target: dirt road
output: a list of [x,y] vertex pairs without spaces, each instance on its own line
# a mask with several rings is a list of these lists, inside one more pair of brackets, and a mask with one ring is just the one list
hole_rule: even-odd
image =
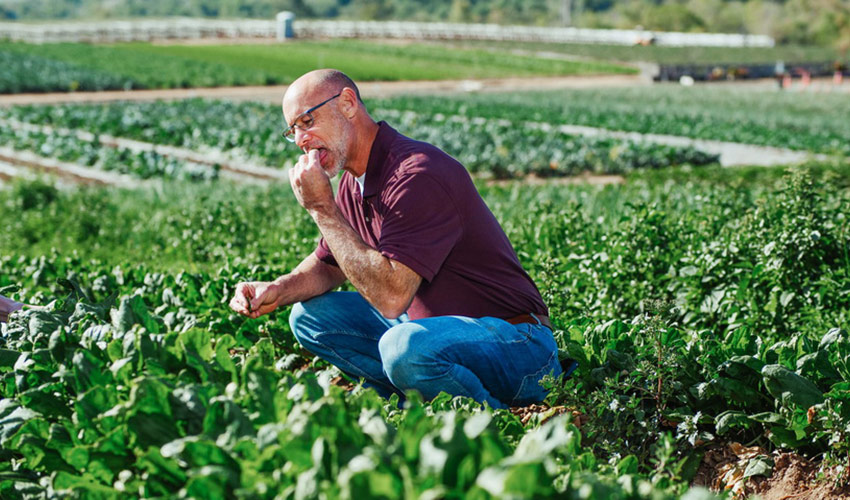
[[[578,88],[622,87],[650,84],[636,75],[617,75],[613,76],[593,76],[514,78],[470,80],[369,82],[359,83],[362,96],[369,98],[378,98],[406,94],[419,94],[508,91],[525,90],[546,90]],[[87,92],[0,95],[0,105],[39,104],[50,104],[74,102],[102,102],[132,100],[175,100],[195,97],[261,101],[279,103],[288,86],[246,86],[242,87],[228,87]]]

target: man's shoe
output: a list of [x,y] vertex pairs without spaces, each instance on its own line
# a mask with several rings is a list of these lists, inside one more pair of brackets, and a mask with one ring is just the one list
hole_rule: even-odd
[[569,378],[578,366],[578,362],[571,358],[565,358],[560,361],[560,363],[562,370],[563,379],[565,380]]

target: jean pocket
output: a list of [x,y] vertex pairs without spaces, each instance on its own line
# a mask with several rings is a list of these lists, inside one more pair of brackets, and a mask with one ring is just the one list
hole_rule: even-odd
[[510,406],[526,406],[530,404],[542,402],[548,393],[540,384],[541,379],[546,375],[550,374],[558,375],[560,368],[558,361],[557,350],[552,352],[544,366],[534,373],[525,376],[522,381],[519,388],[511,401]]
[[525,339],[529,341],[533,339],[534,334],[534,330],[533,330],[536,325],[533,325],[529,323],[524,323],[515,325],[516,331],[522,335]]
[[482,323],[492,336],[492,339],[501,344],[508,344],[516,346],[528,344],[533,338],[533,325],[524,323],[515,325],[507,323],[504,320],[492,317],[486,317],[481,319]]

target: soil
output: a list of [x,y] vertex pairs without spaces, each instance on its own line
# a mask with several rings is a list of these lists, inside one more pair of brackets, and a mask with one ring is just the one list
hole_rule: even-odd
[[[736,442],[722,445],[713,446],[707,450],[692,484],[694,486],[702,486],[715,491],[731,490],[735,499],[758,498],[765,500],[850,500],[850,486],[845,479],[842,486],[840,472],[836,467],[821,469],[818,464],[794,453],[768,452],[758,447],[745,447]],[[743,474],[749,460],[758,456],[769,456],[775,463],[770,477],[756,476],[744,479]]]
[[557,406],[553,407],[543,404],[534,404],[524,407],[514,407],[510,408],[510,412],[520,418],[522,424],[526,425],[534,418],[538,418],[541,425],[550,419],[569,412],[571,416],[570,422],[574,425],[579,428],[587,421],[588,417],[577,410],[570,410],[563,406]]
[[[612,76],[576,76],[461,80],[419,81],[363,82],[358,84],[362,95],[366,97],[379,98],[405,94],[420,94],[511,91],[518,90],[547,90],[573,88],[621,87],[649,84],[636,75],[616,75]],[[212,87],[208,88],[83,92],[10,94],[0,96],[0,106],[27,104],[51,104],[71,102],[102,102],[132,100],[165,100],[201,97],[206,98],[265,101],[279,104],[288,86],[275,86]]]
[[62,184],[107,185],[125,187],[136,187],[144,185],[146,181],[135,179],[125,175],[98,169],[91,168],[39,156],[29,151],[16,151],[6,147],[0,146],[0,165],[8,165],[10,169],[2,169],[4,174],[4,180],[9,180],[19,169],[39,171],[57,176]]

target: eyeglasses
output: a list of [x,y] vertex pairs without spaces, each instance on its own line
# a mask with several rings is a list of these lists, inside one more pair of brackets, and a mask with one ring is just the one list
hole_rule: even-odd
[[325,104],[340,96],[341,92],[310,108],[298,116],[293,122],[293,124],[283,131],[283,135],[286,140],[295,143],[295,138],[296,128],[306,131],[314,125],[314,120],[312,113]]

